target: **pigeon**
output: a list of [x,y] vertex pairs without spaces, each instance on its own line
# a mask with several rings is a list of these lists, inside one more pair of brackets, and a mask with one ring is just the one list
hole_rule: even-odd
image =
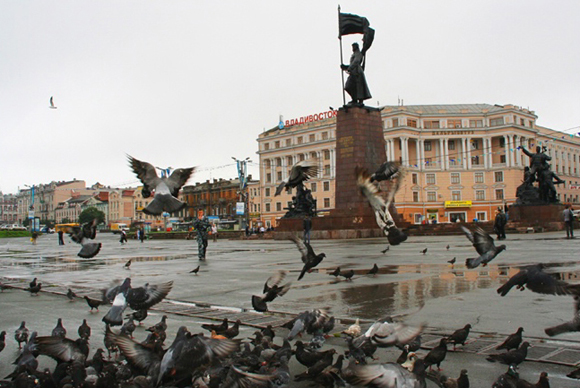
[[148,314],[147,309],[142,309],[144,310],[139,310],[134,312],[130,314],[127,314],[126,317],[130,318],[140,323],[138,324],[141,325],[141,322],[147,318]]
[[373,275],[373,276],[377,274],[379,270],[379,269],[376,263],[375,263],[371,269],[367,273],[367,275]]
[[517,366],[515,365],[509,365],[508,369],[506,373],[499,376],[492,386],[492,388],[518,388],[519,375],[516,370]]
[[340,275],[341,271],[340,272],[340,267],[337,267],[334,271],[329,274],[332,276],[338,277]]
[[130,269],[131,263],[132,265],[132,261],[131,259],[127,261],[124,266],[125,269]]
[[62,322],[62,318],[58,318],[56,326],[52,331],[52,336],[55,337],[65,338],[66,336],[66,329],[63,327]]
[[454,258],[448,261],[447,262],[453,266],[454,265],[456,261],[456,257],[454,257]]
[[50,104],[49,108],[52,109],[57,109],[57,108],[54,104],[53,100],[53,96],[51,96],[50,99],[49,104],[50,102]]
[[395,322],[390,318],[387,317],[372,324],[370,328],[362,335],[354,339],[353,345],[359,348],[368,342],[369,342],[376,346],[381,347],[402,346],[412,341],[421,334],[424,326],[410,326],[402,322]]
[[359,320],[357,317],[355,323],[349,326],[348,329],[344,330],[342,333],[354,338],[355,337],[359,337],[361,334],[361,328]]
[[201,327],[206,330],[211,331],[209,332],[214,331],[217,333],[221,333],[228,329],[228,319],[224,318],[221,324],[217,325],[213,324],[202,324]]
[[355,273],[353,269],[350,270],[345,272],[341,272],[340,275],[344,277],[346,281],[351,281]]
[[78,328],[78,334],[80,338],[84,338],[88,340],[90,338],[91,334],[91,329],[89,325],[88,324],[86,318],[85,320],[84,318],[82,323]]
[[447,245],[446,248],[446,250],[449,250],[450,249],[450,245]]
[[328,311],[324,309],[315,309],[302,312],[297,317],[283,325],[291,330],[287,338],[290,342],[298,335],[305,331],[309,334],[313,334],[323,332],[330,332],[329,325],[333,325],[334,317],[330,316]]
[[0,283],[0,291],[2,292],[6,289],[14,288],[12,286],[5,284],[1,282]]
[[398,229],[389,211],[389,207],[393,201],[395,194],[399,188],[403,178],[402,170],[398,175],[398,179],[395,180],[388,193],[387,202],[380,196],[378,188],[371,182],[367,171],[357,167],[355,171],[357,178],[357,185],[360,189],[362,193],[367,199],[375,214],[376,222],[388,239],[390,245],[397,245],[403,242],[407,239],[407,235]]
[[25,326],[25,321],[22,321],[20,326],[15,332],[14,337],[18,344],[20,350],[21,348],[22,350],[22,343],[26,343],[28,341],[29,331]]
[[287,192],[290,188],[294,188],[306,181],[310,178],[315,177],[318,173],[319,169],[317,160],[304,160],[298,162],[292,167],[286,180],[283,180],[277,188],[274,196],[280,195],[285,188]]
[[77,297],[77,295],[69,288],[67,293],[66,295],[67,297],[71,302],[75,300],[73,299]]
[[167,328],[167,324],[166,322],[168,317],[167,315],[163,315],[160,321],[154,325],[146,329],[146,331],[153,332],[161,332],[161,331],[165,332]]
[[394,177],[401,171],[399,163],[386,161],[387,162],[382,163],[375,173],[370,176],[370,182],[378,182],[388,180]]
[[303,268],[298,278],[298,281],[302,279],[306,272],[310,272],[315,267],[326,257],[325,253],[315,254],[310,244],[305,242],[297,236],[292,235],[290,238],[297,246],[301,254],[302,261],[304,264]]
[[409,346],[410,345],[404,345],[402,352],[398,358],[397,357],[396,363],[401,365],[405,363],[407,361],[409,353],[410,353]]
[[33,287],[27,288],[26,291],[29,291],[31,295],[38,295],[39,291],[40,292],[42,285],[42,283],[38,283]]
[[466,324],[463,328],[457,330],[447,338],[448,342],[453,343],[453,350],[455,350],[457,344],[461,344],[463,346],[465,345],[467,338],[472,327],[470,324]]
[[497,350],[505,349],[509,351],[513,349],[517,349],[520,345],[522,341],[522,332],[525,330],[521,327],[519,327],[515,333],[509,335],[503,343],[496,347]]
[[239,333],[239,327],[241,323],[241,320],[237,319],[232,326],[229,327],[221,334],[225,337],[231,339],[235,338]]
[[269,278],[264,285],[263,291],[263,295],[252,295],[252,305],[255,310],[260,312],[264,312],[268,310],[267,303],[273,301],[276,297],[285,295],[290,288],[291,284],[290,282],[285,284],[286,285],[281,285],[287,274],[287,271],[280,270]]
[[120,330],[121,334],[123,334],[133,338],[133,333],[136,329],[136,326],[133,319],[129,317],[126,323],[124,323]]
[[99,307],[102,303],[102,301],[90,298],[88,296],[84,296],[84,298],[87,302],[87,303],[90,308],[90,312],[92,312],[94,308],[95,309],[98,311],[99,311]]
[[49,336],[37,337],[35,341],[38,346],[39,354],[46,355],[60,362],[73,362],[77,361],[83,363],[83,365],[89,352],[89,348],[87,339],[81,338],[73,341],[73,340],[63,337]]
[[387,250],[388,252],[390,248],[390,245],[388,245],[385,249],[381,251],[381,253],[386,254]]
[[523,342],[518,349],[511,350],[506,353],[494,354],[489,355],[486,359],[491,362],[499,362],[503,364],[510,365],[518,365],[524,361],[527,356],[527,352],[530,345],[528,342]]
[[469,388],[470,384],[469,385],[468,371],[465,369],[461,369],[460,376],[456,379],[450,378],[444,375],[440,376],[440,381],[443,385],[443,387],[448,388]]
[[151,285],[147,284],[143,287],[131,288],[131,278],[126,278],[120,287],[111,308],[103,318],[102,320],[111,326],[122,325],[123,322],[122,315],[127,305],[134,310],[140,310],[147,309],[160,302],[168,295],[172,288],[173,283],[172,281],[157,285]]
[[188,272],[191,273],[192,273],[196,275],[198,274],[200,268],[199,264],[196,268]]
[[186,203],[177,198],[180,189],[188,180],[195,171],[195,167],[187,168],[178,168],[168,177],[164,176],[158,177],[155,167],[149,163],[140,161],[128,155],[128,160],[133,171],[143,184],[142,194],[144,198],[149,198],[154,191],[154,198],[143,210],[144,214],[158,216],[164,212],[173,213],[177,212],[185,207]]
[[425,365],[431,369],[432,365],[437,365],[438,370],[440,370],[440,363],[445,359],[447,351],[447,338],[442,338],[437,346],[432,349],[425,357],[424,360]]
[[427,253],[428,249],[429,248],[426,248],[421,251],[419,252],[422,253],[424,255]]
[[566,375],[567,377],[576,379],[580,379],[580,368],[578,368],[571,372]]
[[550,388],[550,386],[547,372],[543,371],[540,375],[538,382],[534,384],[520,378],[517,382],[517,387],[520,388]]
[[96,232],[97,220],[96,218],[89,222],[85,223],[81,226],[75,226],[71,228],[71,232],[69,234],[72,240],[82,246],[81,250],[79,251],[78,256],[82,258],[91,258],[97,255],[101,248],[102,244],[88,241],[96,238]]
[[333,349],[329,350],[331,351],[324,352],[322,358],[318,360],[315,364],[310,367],[304,372],[295,376],[294,381],[312,380],[316,378],[321,374],[323,370],[332,365],[334,354],[337,352]]
[[504,297],[514,286],[522,291],[523,291],[527,285],[527,288],[534,292],[543,294],[566,295],[573,294],[580,295],[580,286],[569,284],[563,281],[558,280],[550,274],[543,272],[543,269],[547,267],[541,263],[535,265],[527,266],[522,268],[503,285],[497,289],[497,293]]
[[474,232],[472,232],[464,226],[460,226],[477,251],[480,256],[477,258],[470,258],[466,259],[466,264],[467,268],[472,269],[477,267],[481,264],[485,266],[507,247],[503,244],[497,247],[494,244],[494,240],[489,234],[479,227],[476,227]]
[[411,388],[424,386],[424,382],[422,378],[409,371],[400,365],[395,363],[376,364],[362,365],[351,362],[348,367],[343,370],[343,378],[350,384],[358,386],[389,388],[407,387]]
[[37,278],[35,277],[29,284],[29,288],[33,288],[36,287],[37,283]]
[[572,320],[559,325],[548,328],[545,329],[545,333],[551,337],[561,334],[571,332],[575,332],[580,331],[580,296],[574,296],[574,316]]

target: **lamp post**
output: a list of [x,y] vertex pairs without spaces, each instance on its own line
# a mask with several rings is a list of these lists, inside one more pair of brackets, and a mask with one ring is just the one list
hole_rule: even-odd
[[31,203],[29,207],[28,220],[29,218],[30,230],[31,232],[35,231],[34,218],[34,205],[35,187],[34,185],[30,186],[25,184],[24,186],[30,188],[31,190]]
[[234,157],[231,158],[236,161],[238,171],[239,183],[239,202],[242,202],[244,205],[243,214],[240,215],[240,228],[245,229],[249,223],[248,216],[249,216],[247,202],[247,195],[244,195],[244,190],[247,184],[246,180],[247,168],[247,163],[252,161],[247,156],[244,160],[240,160]]

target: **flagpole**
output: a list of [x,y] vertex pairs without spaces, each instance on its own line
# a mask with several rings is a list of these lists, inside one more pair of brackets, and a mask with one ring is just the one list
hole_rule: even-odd
[[[340,12],[341,8],[339,4],[338,6],[338,11],[339,31],[339,38],[340,44],[339,42],[340,50],[340,58],[341,60],[340,63],[342,67],[343,61],[343,54],[342,41],[342,37],[340,29]],[[343,101],[343,105],[346,105],[345,95],[345,91],[344,87],[345,83],[344,78],[344,70],[341,69],[342,87]]]

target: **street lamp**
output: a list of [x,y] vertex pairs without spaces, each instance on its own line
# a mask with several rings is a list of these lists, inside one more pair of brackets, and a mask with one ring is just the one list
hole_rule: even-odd
[[28,220],[29,218],[30,230],[31,232],[35,231],[34,218],[34,205],[35,187],[34,185],[30,186],[25,184],[24,186],[30,188],[31,190],[31,203],[29,207]]
[[[240,190],[239,191],[239,202],[242,202],[244,205],[243,213],[241,216],[240,227],[245,229],[249,222],[248,217],[249,215],[248,210],[248,206],[247,202],[248,196],[243,194],[247,184],[246,180],[247,168],[247,163],[251,162],[250,157],[246,157],[244,160],[240,160],[234,157],[231,158],[236,161],[238,171],[239,183]],[[242,219],[246,223],[242,225]]]

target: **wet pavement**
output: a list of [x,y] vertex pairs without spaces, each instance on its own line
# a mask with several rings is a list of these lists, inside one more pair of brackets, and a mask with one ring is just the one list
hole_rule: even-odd
[[[578,387],[580,382],[564,377],[580,359],[580,335],[569,334],[550,339],[544,333],[544,328],[570,320],[573,315],[573,298],[538,294],[513,289],[506,297],[501,297],[494,291],[523,265],[539,262],[547,263],[563,280],[575,282],[580,272],[578,253],[579,240],[562,239],[562,232],[507,236],[507,250],[487,266],[467,271],[464,261],[476,253],[464,236],[412,237],[403,244],[381,254],[386,245],[385,239],[339,240],[312,241],[314,250],[327,256],[315,271],[296,281],[302,265],[298,251],[292,242],[265,240],[220,240],[209,244],[206,263],[198,261],[196,241],[176,240],[150,240],[143,243],[133,240],[122,246],[112,234],[99,234],[97,240],[103,243],[102,251],[93,259],[77,258],[79,246],[69,242],[60,248],[56,235],[42,236],[35,247],[26,239],[0,239],[0,265],[2,278],[23,286],[36,276],[51,293],[41,293],[39,297],[31,297],[23,291],[9,289],[0,295],[3,311],[0,317],[0,329],[7,331],[7,347],[0,355],[0,372],[4,377],[11,369],[7,365],[16,355],[17,348],[12,334],[22,319],[32,328],[47,336],[54,326],[58,317],[62,317],[71,337],[76,339],[76,327],[87,317],[95,335],[102,335],[102,317],[108,308],[91,315],[83,300],[71,302],[58,294],[70,287],[77,293],[97,296],[98,289],[108,286],[112,280],[130,276],[134,286],[175,281],[167,302],[158,305],[145,322],[145,326],[153,325],[165,311],[170,313],[170,328],[175,331],[182,323],[195,332],[201,323],[227,315],[243,317],[245,323],[241,336],[249,336],[256,328],[269,323],[276,324],[291,319],[292,315],[311,308],[330,307],[333,314],[347,325],[356,318],[367,323],[388,315],[407,315],[406,322],[426,325],[423,354],[443,336],[470,323],[473,327],[465,352],[451,353],[442,365],[445,372],[456,378],[462,368],[468,368],[473,387],[488,387],[507,368],[485,361],[484,355],[495,352],[494,347],[520,326],[525,327],[524,337],[535,345],[530,351],[529,358],[538,361],[527,361],[519,367],[521,376],[535,382],[540,371],[547,370],[553,387]],[[278,269],[288,270],[292,288],[285,296],[269,304],[269,309],[280,314],[261,314],[251,311],[251,295],[260,293],[266,279]],[[343,270],[355,270],[355,277],[350,281],[328,275],[338,266]],[[385,350],[380,361],[394,361],[399,352]],[[333,338],[327,342],[328,346],[344,347],[343,338]],[[375,263],[381,268],[376,276],[365,275]],[[199,264],[201,268],[198,276],[188,273]],[[123,267],[130,258],[133,262],[129,271]],[[454,267],[446,262],[454,257],[458,258]],[[103,346],[99,339],[90,343],[94,347]],[[427,247],[427,254],[419,253]],[[298,373],[305,368],[297,366]]]

